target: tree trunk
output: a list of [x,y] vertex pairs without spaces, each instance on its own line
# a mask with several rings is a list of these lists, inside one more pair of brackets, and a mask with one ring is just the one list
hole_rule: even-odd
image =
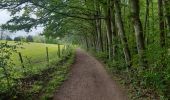
[[111,19],[110,8],[108,8],[107,13],[106,26],[107,24],[107,34],[109,47],[109,58],[111,61],[113,54],[113,48],[112,44],[113,46],[112,37],[112,30]]
[[[158,9],[159,23],[160,37],[160,43],[161,49],[162,47],[164,51],[165,49],[165,27],[164,14],[163,1],[164,0],[158,0]],[[165,65],[165,61],[164,63],[165,59],[165,53],[167,52],[162,52],[160,60],[161,60],[161,67],[164,67]]]
[[86,45],[86,49],[89,50],[89,45],[87,36],[83,37],[85,38]]
[[162,0],[158,0],[158,10],[159,22],[160,36],[160,46],[163,48],[165,45],[165,28],[164,21],[163,16],[164,18],[163,9],[163,1]]
[[150,6],[149,0],[146,0],[146,9],[145,13],[146,11],[145,18],[144,27],[144,31],[145,33],[147,29],[147,25],[149,14],[149,4]]
[[140,66],[146,67],[147,65],[146,63],[144,54],[145,48],[143,33],[143,30],[141,21],[139,16],[140,10],[139,0],[130,0],[131,10],[132,15],[132,19],[134,27],[136,39],[137,47],[139,56],[139,60]]
[[113,59],[115,62],[117,57],[118,59],[117,54],[117,48],[118,50],[117,45],[118,44],[117,41],[118,37],[117,36],[116,26],[115,17],[115,12],[114,5],[114,1],[111,0],[111,12],[110,10],[111,15],[111,19],[112,31],[112,42],[113,46],[112,44],[113,48],[112,46],[113,50]]
[[131,56],[128,44],[127,39],[125,33],[125,31],[122,19],[121,10],[120,5],[118,0],[114,0],[116,16],[116,21],[120,36],[122,44],[123,44],[123,49],[125,57],[126,63],[128,66],[131,66],[130,61],[131,63]]
[[109,0],[107,0],[107,5],[104,5],[104,9],[106,18],[105,20],[107,33],[108,47],[109,45],[108,49],[109,55],[108,54],[109,60],[111,60],[113,59],[113,38],[112,23],[112,19],[111,12],[112,14],[111,9],[111,1]]
[[93,0],[94,6],[94,8],[96,12],[95,16],[96,20],[95,21],[96,25],[96,29],[98,36],[98,46],[99,48],[98,49],[102,51],[104,51],[103,45],[103,41],[101,27],[101,18],[100,20],[99,16],[101,12],[101,8],[99,3],[95,0]]
[[169,31],[170,31],[170,6],[169,8],[170,4],[170,0],[164,0],[165,9],[166,13],[166,17],[167,19]]
[[149,15],[149,11],[150,1],[148,0],[146,0],[146,12],[145,16],[144,29],[145,34],[144,35],[144,39],[147,46],[148,37],[147,37],[149,33],[149,27],[148,29],[149,25],[149,17],[148,19]]

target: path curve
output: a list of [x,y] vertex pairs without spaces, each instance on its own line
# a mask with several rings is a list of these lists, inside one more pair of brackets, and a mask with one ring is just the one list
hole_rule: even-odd
[[70,75],[67,81],[64,82],[64,83],[54,96],[53,100],[127,100],[126,97],[119,87],[116,84],[107,73],[102,64],[93,57],[88,54],[84,51],[80,49],[77,49],[76,52],[76,58],[75,62],[72,66],[72,71],[71,69]]

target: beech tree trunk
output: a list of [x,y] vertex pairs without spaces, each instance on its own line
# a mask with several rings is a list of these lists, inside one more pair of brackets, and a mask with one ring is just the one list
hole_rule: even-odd
[[113,51],[113,60],[117,61],[116,60],[117,56],[116,52],[117,54],[117,43],[118,45],[117,41],[118,37],[117,36],[116,28],[115,15],[114,5],[114,1],[111,0],[111,13],[110,11],[111,15],[111,20],[112,30],[112,34],[113,38],[112,36]]
[[166,13],[166,16],[168,24],[169,32],[170,30],[170,6],[169,8],[170,4],[170,0],[164,0],[164,4]]
[[[164,14],[163,1],[164,0],[158,0],[158,9],[159,23],[160,37],[160,43],[161,49],[162,47],[164,51],[165,49],[165,25]],[[165,67],[165,61],[164,63],[165,59],[165,52],[162,52],[160,60],[161,60],[161,66],[164,67]]]
[[108,47],[108,54],[109,60],[112,60],[113,58],[113,32],[112,27],[113,29],[112,22],[112,16],[111,12],[112,14],[111,10],[112,12],[111,7],[111,1],[109,0],[107,0],[107,5],[103,5],[104,10],[106,19],[105,20],[107,33]]
[[107,11],[107,17],[106,21],[107,27],[107,35],[108,39],[109,51],[109,58],[111,61],[113,54],[113,48],[112,44],[113,46],[112,37],[112,28],[111,21],[110,8],[108,8]]
[[121,10],[119,2],[119,0],[114,0],[116,16],[116,21],[119,32],[119,33],[121,40],[121,41],[123,45],[123,49],[125,57],[126,63],[128,66],[131,66],[130,61],[131,63],[131,56],[128,44],[127,39],[125,33],[125,31],[122,19]]
[[150,9],[149,11],[150,3],[150,1],[148,0],[146,0],[146,11],[145,15],[144,28],[144,33],[145,31],[144,37],[146,45],[148,44],[148,40],[149,30],[148,26],[149,28],[149,13]]
[[165,45],[165,28],[164,21],[163,16],[164,18],[163,7],[163,1],[162,0],[158,0],[158,11],[159,21],[160,35],[160,46],[163,48]]
[[131,12],[132,19],[134,27],[136,40],[137,47],[138,51],[139,59],[140,66],[146,67],[147,66],[144,54],[145,48],[145,46],[143,34],[143,29],[141,21],[139,16],[140,10],[139,0],[130,0]]

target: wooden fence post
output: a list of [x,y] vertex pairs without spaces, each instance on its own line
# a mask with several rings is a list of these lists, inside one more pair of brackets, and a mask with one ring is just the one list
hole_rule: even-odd
[[59,43],[58,46],[58,57],[61,57],[60,45]]
[[49,63],[49,56],[48,47],[46,47],[46,58],[48,65]]
[[68,50],[66,49],[68,49],[68,45],[65,46],[65,50],[66,56],[68,54]]
[[25,68],[22,56],[20,52],[18,53],[19,55],[20,61],[22,65],[23,68]]
[[65,55],[66,46],[65,44],[62,50],[62,54]]
[[65,50],[67,50],[67,45],[65,45]]

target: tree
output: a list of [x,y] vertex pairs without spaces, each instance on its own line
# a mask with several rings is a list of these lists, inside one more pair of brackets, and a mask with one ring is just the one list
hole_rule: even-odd
[[125,31],[124,27],[121,13],[121,9],[120,4],[118,0],[114,0],[115,7],[116,17],[117,26],[119,31],[120,36],[122,44],[123,44],[123,49],[125,57],[126,62],[128,66],[131,66],[131,57],[130,50],[128,44],[127,37],[126,39]]
[[145,52],[144,54],[145,50],[145,47],[143,30],[142,24],[139,16],[140,11],[139,0],[130,0],[131,10],[131,14],[134,28],[135,32],[136,40],[137,47],[139,56],[139,61],[141,66],[146,67],[147,65],[146,66]]
[[45,43],[45,37],[40,35],[36,36],[33,36],[33,38],[34,42],[41,43]]
[[163,48],[165,45],[165,30],[164,21],[163,16],[164,18],[163,7],[163,0],[158,0],[158,10],[159,22],[160,36],[160,46]]
[[18,36],[19,37],[15,37],[14,40],[15,41],[21,41],[22,39],[22,37]]
[[[165,12],[166,14],[165,13],[166,16],[169,29],[170,32],[170,9],[169,4],[170,6],[170,1],[168,0],[164,0],[161,2],[162,1],[158,1],[162,3],[163,1],[165,8]],[[161,5],[162,4],[158,5],[161,6]],[[160,8],[160,10],[161,10],[161,9]]]
[[33,37],[34,36],[29,35],[26,37],[26,41],[29,42],[34,42]]
[[12,41],[12,38],[11,37],[7,35],[6,38],[6,40],[11,41]]
[[1,37],[0,35],[1,38],[0,39],[3,40],[3,33],[4,35],[3,30],[1,30]]
[[[8,29],[13,31],[20,30],[24,30],[28,31],[32,28],[37,27],[40,25],[44,27],[44,30],[42,34],[46,39],[46,42],[50,43],[54,43],[58,42],[57,38],[64,41],[67,37],[67,43],[74,41],[75,44],[85,48],[90,51],[92,51],[100,57],[110,66],[109,69],[121,73],[126,73],[125,78],[132,80],[133,85],[137,86],[139,85],[143,88],[151,88],[158,93],[162,93],[162,95],[167,96],[168,91],[169,75],[169,69],[170,63],[168,62],[170,57],[167,53],[169,46],[167,45],[169,40],[166,36],[166,34],[170,29],[170,4],[169,0],[14,0],[9,2],[8,0],[0,0],[0,8],[8,9],[14,17],[1,27],[4,29]],[[23,15],[19,16],[15,16],[15,12],[23,12]],[[36,17],[29,16],[34,14]],[[128,69],[131,69],[127,71],[127,66],[129,66]],[[159,66],[164,65],[163,68]],[[164,80],[159,82],[158,80]],[[44,39],[41,40],[44,42]],[[148,93],[144,93],[144,95]]]

